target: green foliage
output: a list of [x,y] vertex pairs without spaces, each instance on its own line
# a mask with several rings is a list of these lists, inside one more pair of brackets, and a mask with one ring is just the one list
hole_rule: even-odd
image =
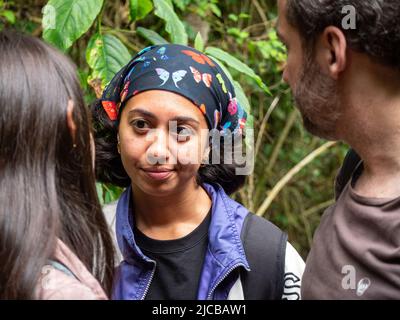
[[149,0],[131,0],[129,1],[130,5],[130,17],[132,21],[136,21],[145,18],[153,9],[153,3]]
[[183,24],[179,18],[174,11],[173,6],[165,1],[161,0],[153,0],[155,8],[155,14],[159,17],[165,21],[166,25],[165,30],[170,34],[172,42],[177,44],[188,45],[188,37]]
[[166,40],[157,33],[152,30],[141,27],[138,27],[137,29],[137,33],[147,40],[152,44],[156,45],[160,45],[168,43],[168,41]]
[[238,59],[221,49],[213,47],[207,47],[205,51],[210,56],[214,57],[240,72],[245,74],[256,81],[256,82],[266,93],[270,93],[267,86],[263,82],[261,78],[249,67]]
[[194,44],[195,49],[196,49],[201,52],[204,52],[204,42],[200,33],[201,32],[198,32],[195,39]]
[[131,56],[129,52],[119,39],[112,35],[107,34],[103,35],[96,32],[89,41],[86,53],[87,62],[92,70],[92,74],[88,77],[88,82],[92,82],[97,79],[100,80],[103,88],[109,82],[118,71],[130,61]]
[[[238,99],[250,114],[249,127],[255,129],[255,145],[248,144],[256,151],[254,173],[248,177],[245,185],[234,197],[252,211],[257,212],[271,192],[293,168],[312,152],[326,143],[308,134],[303,128],[300,115],[293,107],[289,88],[282,81],[282,71],[286,58],[286,49],[277,37],[275,29],[276,19],[276,1],[268,0],[251,1],[215,0],[51,0],[17,0],[4,2],[0,0],[0,28],[13,27],[38,36],[42,35],[46,40],[67,53],[78,66],[80,80],[87,104],[101,93],[101,89],[122,66],[136,53],[150,44],[178,43],[190,45],[210,55],[233,81]],[[334,177],[347,149],[344,145],[338,144],[328,149],[289,180],[275,197],[264,215],[289,233],[289,239],[305,257],[309,249],[313,233],[319,222],[321,213],[332,202]],[[97,184],[100,201],[106,203],[116,200],[123,190],[114,186]]]
[[272,60],[277,63],[280,63],[286,61],[286,51],[284,46],[278,39],[277,34],[275,30],[270,30],[268,33],[268,40],[266,41],[261,40],[259,41],[255,41],[254,44],[260,51],[264,59]]
[[96,183],[96,188],[97,192],[101,205],[107,204],[111,202],[117,201],[123,191],[123,189],[122,188],[107,184]]
[[[8,10],[7,8],[7,4],[2,0],[0,0],[0,30],[3,29],[4,23],[9,23],[10,25],[14,25],[16,21],[16,18],[14,13],[12,10]],[[12,4],[12,2],[8,2],[8,6]]]
[[50,43],[64,51],[67,49],[89,29],[102,8],[103,0],[50,0],[46,6],[43,19],[44,23],[43,38]]

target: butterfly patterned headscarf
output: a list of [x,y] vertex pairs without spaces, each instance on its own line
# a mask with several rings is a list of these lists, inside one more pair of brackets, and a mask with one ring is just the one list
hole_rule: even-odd
[[102,105],[110,119],[117,121],[126,102],[139,93],[150,90],[164,90],[176,93],[188,99],[196,105],[205,116],[209,129],[216,129],[225,134],[228,130],[233,134],[242,134],[247,120],[247,115],[245,111],[240,105],[235,95],[235,91],[231,82],[218,64],[202,53],[190,47],[172,44],[147,47],[140,52],[121,70],[117,73],[105,89],[101,99]]

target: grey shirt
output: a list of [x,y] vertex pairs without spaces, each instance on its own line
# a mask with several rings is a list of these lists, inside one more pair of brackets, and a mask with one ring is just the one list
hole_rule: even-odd
[[336,203],[327,209],[315,234],[312,248],[306,262],[306,267],[302,281],[302,299],[400,299],[400,198],[389,199],[366,198],[357,194],[353,188],[355,181],[362,171],[361,163],[351,180],[344,188]]

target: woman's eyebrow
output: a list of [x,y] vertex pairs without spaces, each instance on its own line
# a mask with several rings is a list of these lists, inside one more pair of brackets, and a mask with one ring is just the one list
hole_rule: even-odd
[[170,121],[185,122],[193,122],[199,125],[200,125],[200,122],[196,120],[193,118],[185,116],[178,116],[176,117],[175,117],[171,119],[170,120]]
[[136,109],[130,110],[128,114],[131,115],[135,114],[136,113],[137,113],[144,116],[154,119],[158,118],[156,116],[156,115],[148,111],[143,109],[138,108]]

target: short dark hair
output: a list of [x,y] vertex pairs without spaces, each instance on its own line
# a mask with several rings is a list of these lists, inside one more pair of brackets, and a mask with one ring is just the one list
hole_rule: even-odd
[[[336,26],[342,30],[351,49],[366,54],[381,64],[400,70],[400,0],[370,0],[372,1],[361,0],[287,0],[287,19],[289,23],[299,31],[304,46],[308,51],[313,48],[316,40],[326,27],[331,26]],[[342,22],[346,15],[341,11],[347,5],[354,6],[356,13],[356,29],[346,29],[342,27]]]
[[[99,99],[92,103],[91,107],[94,130],[94,135],[96,155],[96,176],[98,181],[105,183],[110,183],[117,186],[123,187],[127,187],[131,184],[131,180],[124,168],[117,148],[118,140],[117,142],[118,126],[117,121],[110,120],[101,104],[101,100]],[[221,164],[207,164],[199,169],[196,179],[198,184],[208,183],[221,186],[227,194],[231,194],[238,190],[245,183],[245,176],[236,174],[237,165],[233,164],[223,164],[223,157],[224,151],[223,147],[224,143],[220,140],[220,147],[218,151],[220,154],[220,160]],[[210,160],[214,151],[211,145]]]

